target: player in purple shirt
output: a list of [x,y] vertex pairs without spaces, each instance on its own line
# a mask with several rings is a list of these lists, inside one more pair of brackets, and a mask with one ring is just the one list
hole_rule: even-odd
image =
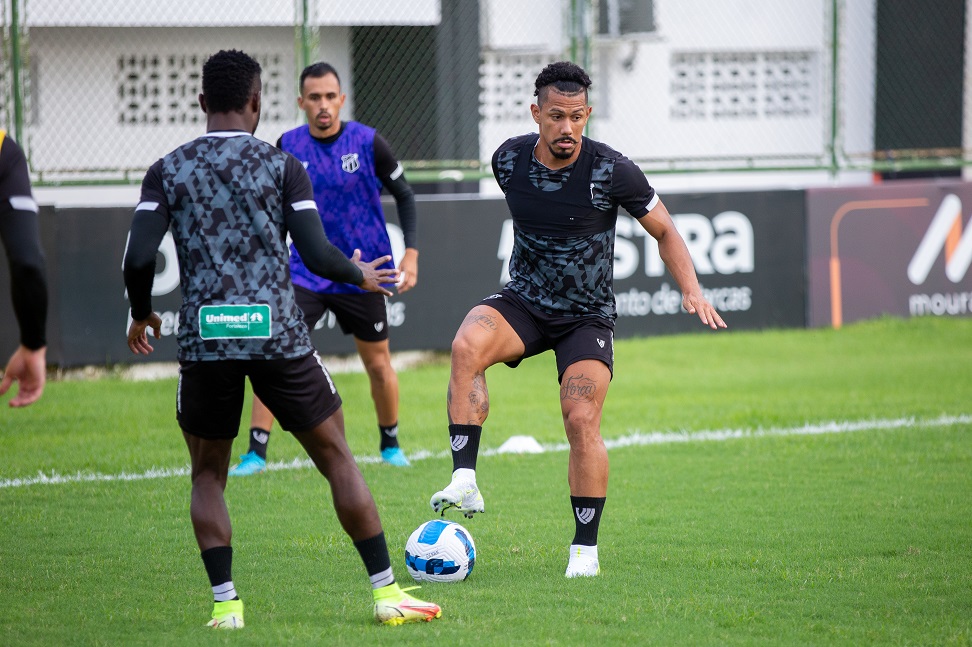
[[[393,253],[380,200],[381,189],[386,187],[395,199],[406,248],[400,267],[402,278],[396,289],[402,294],[416,285],[417,277],[416,209],[413,192],[387,142],[374,129],[353,121],[341,121],[340,113],[346,99],[337,71],[330,64],[319,62],[306,67],[301,74],[298,104],[307,115],[307,124],[284,133],[276,145],[299,159],[310,176],[315,200],[328,239],[347,256],[360,249],[363,258],[378,258]],[[385,462],[399,467],[410,464],[398,443],[398,377],[391,363],[385,296],[366,292],[355,286],[322,278],[307,269],[299,253],[292,248],[290,267],[297,302],[309,327],[314,327],[328,310],[334,315],[344,333],[352,335],[370,381],[380,436],[380,454]],[[241,476],[264,472],[273,416],[257,397],[252,410],[249,450],[229,474]]]

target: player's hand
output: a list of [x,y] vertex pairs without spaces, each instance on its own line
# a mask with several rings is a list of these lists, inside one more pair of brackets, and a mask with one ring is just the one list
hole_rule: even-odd
[[21,344],[11,357],[6,366],[0,386],[0,395],[6,394],[15,380],[19,382],[17,394],[9,403],[9,407],[24,407],[31,404],[39,399],[43,392],[46,380],[46,346],[32,351]]
[[723,320],[716,310],[700,293],[684,295],[682,305],[688,313],[698,315],[703,324],[708,325],[711,329],[715,330],[719,328],[727,328],[727,324]]
[[143,320],[133,320],[128,333],[128,346],[134,354],[143,354],[147,355],[154,351],[153,347],[149,344],[146,331],[148,327],[153,329],[153,336],[157,339],[161,339],[161,329],[162,321],[158,314],[152,312],[149,317]]
[[357,286],[371,292],[376,292],[388,296],[392,296],[392,292],[381,286],[387,284],[395,284],[398,280],[400,273],[398,269],[378,269],[378,267],[390,261],[392,257],[388,255],[375,259],[370,262],[361,261],[361,251],[357,248],[350,259],[363,273],[363,281]]
[[417,283],[417,266],[418,250],[413,248],[407,248],[399,266],[400,276],[397,286],[397,290],[399,294],[404,293],[413,288]]

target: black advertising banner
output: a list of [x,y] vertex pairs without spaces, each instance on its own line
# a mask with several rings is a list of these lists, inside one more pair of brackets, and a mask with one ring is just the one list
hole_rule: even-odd
[[[662,198],[690,251],[703,292],[733,330],[805,326],[805,193],[796,191],[732,192],[712,194],[671,194]],[[697,318],[680,311],[681,295],[671,275],[664,271],[656,243],[636,221],[625,215],[619,219],[615,264],[615,289],[618,301],[617,337],[705,330]]]
[[[778,191],[663,196],[692,254],[704,291],[734,330],[805,326],[805,204],[803,191]],[[128,306],[122,278],[121,266],[132,210],[81,208],[48,213],[46,249],[51,287],[51,315],[49,319],[49,362],[62,366],[175,360],[180,300],[176,250],[169,234],[160,246],[152,305],[162,318],[162,339],[151,341],[156,351],[148,358],[134,357],[127,348]],[[469,309],[485,297],[500,290],[508,279],[508,262],[513,239],[512,223],[504,199],[463,198],[419,198],[419,277],[416,289],[387,301],[392,350],[448,350],[456,330]],[[697,318],[681,311],[681,294],[658,256],[657,244],[634,219],[622,212],[618,220],[615,262],[615,288],[618,299],[617,337],[707,331]],[[348,354],[356,351],[351,337],[343,334],[333,317],[326,315],[311,336],[322,354]],[[392,202],[387,204],[389,232],[397,258],[405,249]],[[3,343],[12,352],[16,344],[12,315],[2,322]],[[9,304],[9,288],[0,285],[0,299]]]
[[[803,191],[775,191],[663,196],[663,200],[690,249],[705,295],[715,304],[733,330],[805,326],[805,195]],[[392,350],[421,349],[448,350],[456,330],[469,309],[485,297],[501,289],[509,279],[508,263],[513,241],[513,226],[504,199],[451,200],[419,201],[420,229],[419,284],[415,289],[389,302]],[[697,318],[681,311],[681,293],[659,257],[657,244],[636,221],[621,210],[619,215],[615,253],[615,288],[618,304],[617,338],[707,330]],[[315,344],[325,353],[354,353],[353,341],[342,333],[334,320],[325,316],[324,327],[314,333]],[[390,222],[395,222],[394,206],[385,205]]]
[[898,182],[870,187],[838,189],[816,189],[808,191],[809,325],[839,327],[846,323],[887,314],[898,316],[968,316],[972,310],[972,231],[966,215],[972,202],[972,184],[959,181]]
[[[127,304],[122,273],[122,261],[132,216],[131,209],[98,209],[79,208],[58,210],[56,216],[57,239],[55,245],[58,314],[49,320],[49,329],[56,333],[48,350],[50,362],[52,352],[59,365],[72,366],[87,364],[100,365],[130,361],[134,358],[126,345],[127,326],[125,319]],[[173,356],[165,354],[165,359],[171,360]]]

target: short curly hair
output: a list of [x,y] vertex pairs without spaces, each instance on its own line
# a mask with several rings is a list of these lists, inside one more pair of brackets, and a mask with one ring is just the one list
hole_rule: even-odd
[[558,61],[547,65],[540,73],[535,82],[535,90],[534,94],[538,99],[538,104],[542,104],[545,100],[551,86],[560,93],[568,95],[574,95],[584,91],[585,103],[588,99],[588,90],[593,83],[585,71],[580,66],[568,61]]
[[213,113],[241,112],[253,95],[255,84],[261,73],[261,65],[253,58],[239,50],[221,50],[208,58],[203,66],[202,89],[208,112]]

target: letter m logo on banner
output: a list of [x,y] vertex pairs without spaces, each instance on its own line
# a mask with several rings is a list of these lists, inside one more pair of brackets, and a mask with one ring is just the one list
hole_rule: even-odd
[[908,266],[907,272],[909,280],[916,285],[922,284],[927,278],[932,267],[943,250],[946,264],[945,273],[948,279],[955,283],[962,281],[972,262],[972,223],[963,230],[961,201],[955,194],[948,194],[943,200]]

